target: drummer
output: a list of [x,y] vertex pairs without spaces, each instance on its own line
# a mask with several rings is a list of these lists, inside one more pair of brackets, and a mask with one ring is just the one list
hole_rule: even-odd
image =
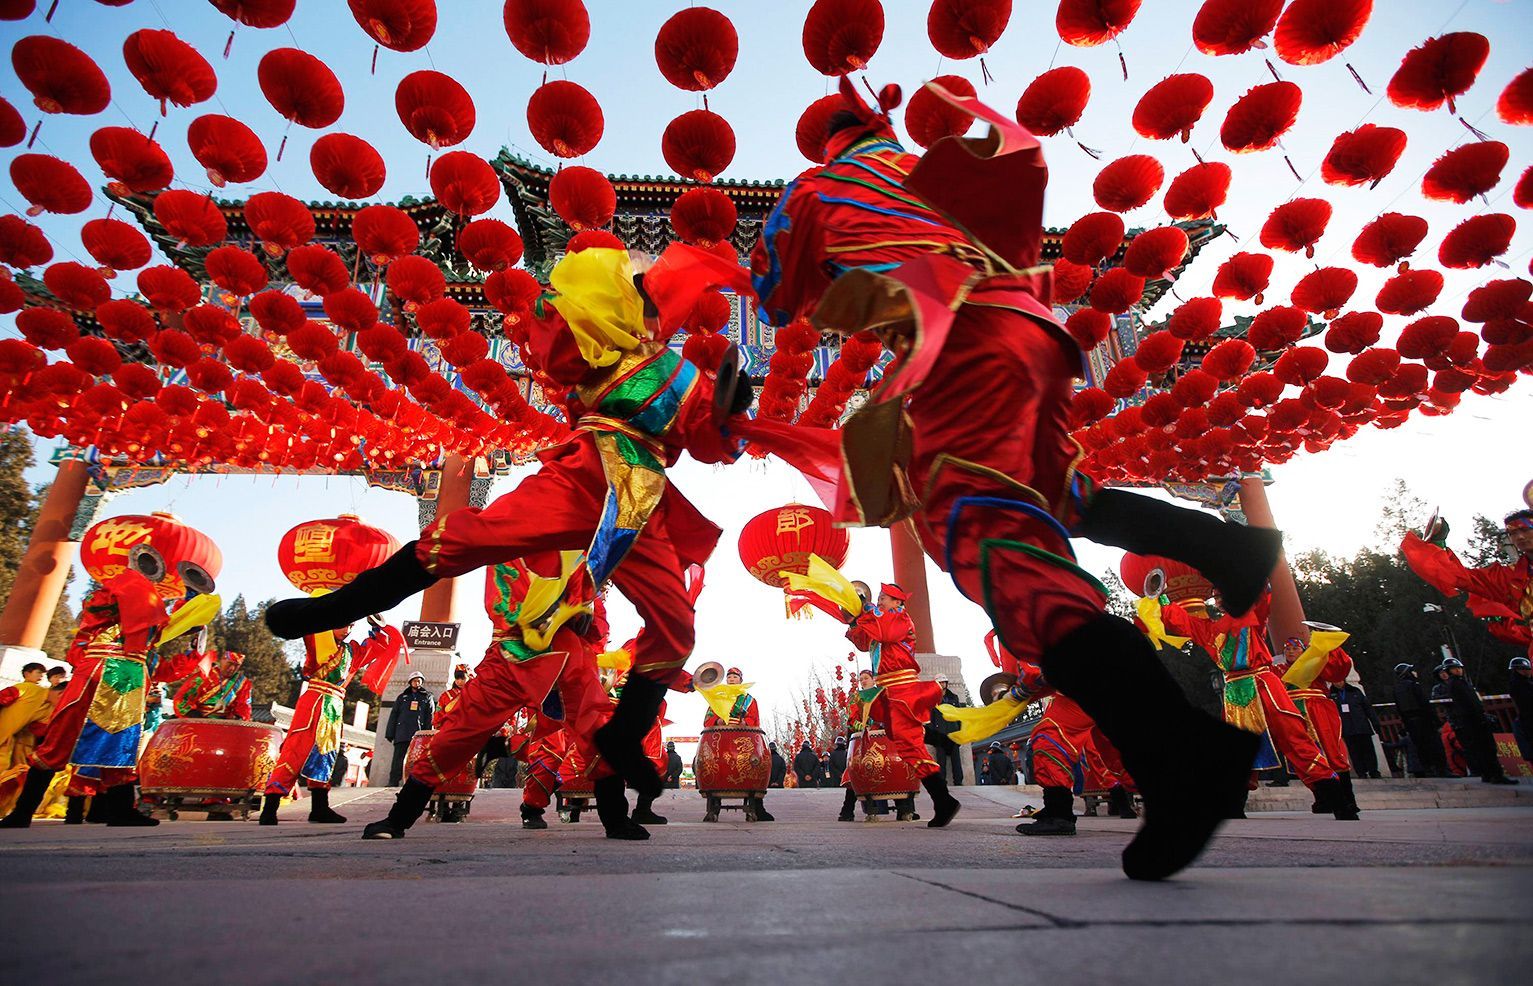
[[[743,692],[736,697],[727,720],[720,718],[710,709],[705,715],[703,728],[710,728],[726,725],[760,728],[760,708],[751,693]],[[725,683],[729,685],[743,685],[742,670],[734,666],[726,670]]]
[[174,695],[173,708],[178,717],[193,718],[231,719],[248,721],[252,719],[251,696],[251,681],[242,671],[245,655],[234,651],[224,651],[206,672],[199,671],[186,678]]

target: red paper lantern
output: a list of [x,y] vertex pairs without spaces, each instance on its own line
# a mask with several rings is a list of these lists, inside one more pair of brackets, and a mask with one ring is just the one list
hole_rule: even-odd
[[1398,129],[1365,124],[1356,129],[1338,136],[1335,140],[1322,164],[1322,179],[1329,184],[1347,186],[1369,185],[1374,187],[1393,170],[1407,143],[1406,133]]
[[1400,354],[1392,349],[1363,349],[1349,362],[1346,373],[1348,380],[1370,386],[1377,387],[1389,381],[1399,369],[1401,362]]
[[435,149],[457,145],[468,137],[476,124],[476,108],[466,89],[453,78],[443,73],[429,70],[420,70],[405,76],[396,88],[395,103],[397,113],[406,130],[418,140]]
[[268,282],[268,276],[264,266],[256,256],[247,250],[234,246],[222,246],[211,251],[204,260],[204,265],[210,280],[234,295],[242,297],[254,294],[262,290]]
[[1523,278],[1491,281],[1472,290],[1469,294],[1462,312],[1463,319],[1470,322],[1487,323],[1493,320],[1517,318],[1533,291],[1533,284]]
[[184,108],[212,97],[217,87],[217,78],[211,65],[190,45],[168,30],[142,29],[128,36],[123,45],[123,56],[128,69],[151,97],[159,101],[162,115],[167,112],[167,102]]
[[503,14],[503,23],[508,36],[518,51],[531,60],[547,65],[556,65],[568,62],[583,51],[590,37],[590,20],[584,4],[578,0],[507,0]]
[[11,179],[18,192],[30,203],[27,213],[31,217],[46,212],[61,214],[75,214],[85,211],[92,202],[91,187],[73,166],[58,158],[42,154],[29,153],[17,156],[10,164]]
[[710,182],[732,162],[736,146],[734,131],[724,118],[707,110],[693,110],[676,117],[666,127],[662,136],[661,150],[667,164],[682,177],[705,183]]
[[1308,319],[1304,312],[1294,306],[1275,306],[1258,313],[1247,330],[1247,339],[1257,349],[1264,352],[1278,351],[1296,342],[1302,338],[1308,326]]
[[429,178],[432,192],[448,211],[464,216],[475,216],[490,210],[500,198],[501,186],[494,169],[483,159],[467,151],[454,151],[441,156],[432,165]]
[[318,589],[334,590],[350,582],[363,572],[381,564],[400,549],[400,543],[387,532],[363,522],[355,515],[343,514],[334,519],[318,519],[299,524],[284,534],[278,545],[278,565],[290,582],[303,593],[311,593]]
[[1240,339],[1226,339],[1215,346],[1204,355],[1201,366],[1203,371],[1217,380],[1226,382],[1238,379],[1250,369],[1256,359],[1256,350],[1250,343]]
[[222,553],[210,537],[185,524],[172,513],[155,512],[148,515],[124,515],[103,520],[88,528],[80,542],[80,562],[92,579],[104,583],[128,570],[137,557],[149,549],[157,556],[164,575],[155,585],[156,593],[165,600],[183,599],[187,591],[183,566],[199,568],[209,581],[216,578],[222,567]]
[[1497,114],[1503,122],[1516,125],[1525,125],[1533,123],[1533,67],[1522,71],[1510,82],[1500,96],[1497,103]]
[[533,276],[524,270],[508,269],[491,275],[486,280],[484,286],[485,297],[496,309],[507,315],[523,313],[530,308],[542,292],[542,287]]
[[1083,351],[1090,351],[1106,339],[1112,329],[1112,317],[1107,313],[1091,307],[1085,307],[1077,310],[1067,318],[1065,326],[1067,331]]
[[[278,291],[265,291],[249,299],[249,311],[263,331],[282,337],[303,325],[305,318],[302,307],[296,299]],[[287,258],[290,268],[294,254],[299,251],[292,251]]]
[[[923,85],[911,98],[905,112],[905,126],[912,139],[922,147],[929,147],[944,137],[963,135],[971,126],[976,118],[972,114],[953,105]],[[977,95],[975,88],[968,80],[956,75],[942,75],[930,80],[954,95],[972,97]]]
[[58,349],[80,336],[79,328],[69,315],[55,308],[25,308],[17,314],[15,321],[17,328],[28,342],[42,349]]
[[1164,179],[1164,170],[1159,161],[1150,155],[1130,155],[1111,162],[1098,173],[1093,185],[1094,198],[1099,206],[1112,212],[1126,212],[1144,205],[1158,191]]
[[210,181],[216,187],[224,187],[227,182],[241,183],[255,180],[263,174],[267,165],[267,156],[261,141],[251,129],[243,123],[228,116],[211,114],[199,117],[188,127],[187,140],[188,146],[193,155],[206,170]]
[[476,269],[486,272],[502,271],[516,264],[523,254],[523,243],[516,231],[500,220],[485,218],[468,223],[458,235],[457,246],[459,253]]
[[1091,289],[1090,298],[1091,307],[1111,315],[1125,314],[1143,297],[1144,278],[1135,275],[1123,267],[1114,267],[1102,274]]
[[1231,152],[1244,153],[1261,151],[1272,147],[1295,124],[1302,100],[1302,90],[1294,83],[1283,81],[1256,86],[1239,99],[1229,110],[1221,127],[1220,135],[1222,144]]
[[802,35],[802,46],[806,58],[815,70],[826,76],[835,77],[864,69],[879,47],[884,31],[884,11],[878,0],[815,0],[806,15]]
[[616,193],[607,177],[595,169],[582,166],[573,166],[559,171],[550,182],[548,192],[549,201],[557,213],[575,231],[606,226],[612,220],[616,207]]
[[1413,315],[1430,307],[1437,299],[1444,285],[1444,276],[1438,271],[1423,269],[1405,271],[1387,280],[1380,290],[1375,301],[1376,307],[1383,313],[1401,315]]
[[1055,262],[1052,281],[1053,295],[1053,302],[1059,304],[1067,304],[1079,298],[1090,284],[1094,277],[1094,273],[1090,267],[1073,263],[1066,259],[1062,259]]
[[1132,358],[1137,364],[1149,374],[1158,374],[1168,372],[1180,359],[1185,343],[1167,330],[1160,330],[1147,336],[1141,341]]
[[1264,247],[1292,252],[1303,250],[1306,257],[1314,257],[1314,245],[1323,234],[1332,213],[1332,206],[1324,200],[1311,198],[1296,198],[1276,207],[1269,216],[1260,233],[1260,242]]
[[20,82],[33,94],[35,106],[50,114],[92,115],[106,108],[111,98],[110,85],[98,65],[82,50],[64,41],[45,35],[36,35],[19,39],[11,50],[12,65]]
[[1179,135],[1184,144],[1189,140],[1191,131],[1214,96],[1214,86],[1204,75],[1193,73],[1172,75],[1152,87],[1141,97],[1132,114],[1131,121],[1136,134],[1150,139],[1163,140]]
[[383,158],[371,144],[362,138],[347,133],[331,133],[317,139],[310,150],[310,165],[317,181],[330,192],[347,200],[371,197],[380,190],[386,178],[386,168]]
[[86,250],[96,261],[112,271],[134,270],[147,264],[153,256],[149,241],[137,227],[129,223],[113,219],[96,219],[88,222],[81,228],[81,241]]
[[139,290],[156,310],[171,313],[179,313],[197,304],[201,298],[201,287],[184,270],[168,265],[161,265],[143,270],[137,275],[136,283]]
[[1311,347],[1303,347],[1287,350],[1274,363],[1272,372],[1284,383],[1295,386],[1303,386],[1317,379],[1323,374],[1329,363],[1329,356],[1324,350]]
[[348,0],[348,5],[359,26],[377,43],[392,50],[402,52],[415,51],[425,46],[434,35],[437,25],[437,12],[435,0]]
[[581,86],[563,79],[541,85],[530,97],[527,112],[529,130],[543,148],[561,158],[577,157],[588,152],[596,146],[603,133],[604,121],[601,109],[595,98]]
[[158,144],[137,130],[125,127],[103,127],[92,133],[89,143],[92,155],[106,176],[113,180],[111,190],[120,193],[127,191],[142,193],[157,191],[168,186],[174,175],[174,169],[168,156]]
[[1102,386],[1104,391],[1113,397],[1121,399],[1131,398],[1144,387],[1148,376],[1145,370],[1132,360],[1123,360],[1113,365],[1104,379]]
[[1516,229],[1516,221],[1508,214],[1482,214],[1465,220],[1448,233],[1440,245],[1438,255],[1439,261],[1443,266],[1454,269],[1471,269],[1485,266],[1506,252]]
[[1122,247],[1125,231],[1125,224],[1121,217],[1112,212],[1098,212],[1084,215],[1068,228],[1062,240],[1061,252],[1064,257],[1074,263],[1091,266],[1116,255]]
[[1473,85],[1489,54],[1489,41],[1483,35],[1472,32],[1454,32],[1430,39],[1408,52],[1387,87],[1387,96],[1395,106],[1431,111],[1446,103],[1450,112],[1456,112],[1455,100]]
[[1218,268],[1212,290],[1216,297],[1237,300],[1254,300],[1260,305],[1274,266],[1274,260],[1268,255],[1243,252],[1232,255]]
[[93,311],[95,307],[111,297],[111,288],[99,271],[74,261],[64,261],[50,265],[44,272],[43,280],[46,287],[57,299],[68,307],[76,310]]
[[279,255],[304,244],[313,238],[316,229],[314,217],[305,204],[293,197],[279,192],[262,192],[251,196],[244,204],[244,218],[251,231],[260,239],[265,250],[272,255]]
[[691,188],[678,197],[671,210],[671,222],[677,236],[686,242],[705,247],[728,240],[735,230],[738,219],[737,209],[733,201],[722,191],[709,187]]
[[357,212],[353,219],[352,230],[353,237],[366,256],[375,264],[385,265],[413,253],[419,246],[420,230],[408,215],[394,205],[369,205]]
[[1208,162],[1191,167],[1174,178],[1166,192],[1163,203],[1166,212],[1174,219],[1189,220],[1215,217],[1216,211],[1227,200],[1232,174],[1230,166],[1221,162]]
[[1194,20],[1192,29],[1194,42],[1200,52],[1215,56],[1239,54],[1257,47],[1264,47],[1262,39],[1274,29],[1283,8],[1284,0],[1205,0]]
[[1479,141],[1460,146],[1445,153],[1429,168],[1422,181],[1422,194],[1430,199],[1464,203],[1474,196],[1486,194],[1499,183],[1502,171],[1508,162],[1510,152],[1506,144],[1498,141]]
[[1459,334],[1459,326],[1456,320],[1448,316],[1429,316],[1415,321],[1405,327],[1396,343],[1396,349],[1403,358],[1425,360],[1441,355]]
[[730,74],[738,57],[739,41],[735,28],[727,16],[708,7],[690,7],[677,12],[664,23],[657,34],[655,45],[655,58],[662,74],[673,86],[688,91],[705,91],[716,87]]
[[344,92],[338,79],[326,64],[314,56],[295,48],[279,48],[268,52],[260,61],[257,71],[257,79],[262,92],[279,115],[301,126],[317,129],[330,126],[339,118],[344,109]]
[[27,136],[27,127],[18,110],[7,100],[0,96],[0,147],[11,147],[20,144]]
[[442,297],[445,291],[445,277],[437,265],[420,256],[406,256],[398,259],[390,265],[386,279],[389,290],[404,302],[407,311],[414,311],[416,307]]
[[827,140],[830,117],[837,111],[845,108],[845,99],[838,93],[833,93],[817,100],[808,106],[801,115],[795,127],[795,142],[802,155],[816,163],[823,163],[825,156],[825,145]]
[[1383,323],[1382,315],[1371,311],[1348,312],[1332,321],[1325,334],[1324,343],[1328,350],[1338,353],[1360,353],[1379,340]]
[[1186,340],[1198,340],[1210,337],[1220,328],[1222,317],[1222,302],[1217,298],[1202,297],[1191,299],[1178,307],[1172,314],[1167,324],[1167,328],[1173,335]]
[[1189,241],[1185,231],[1175,226],[1165,226],[1145,231],[1137,235],[1131,240],[1125,253],[1122,265],[1129,273],[1148,279],[1162,278],[1181,264],[1189,248]]
[[1211,582],[1194,568],[1167,558],[1126,553],[1120,561],[1119,571],[1126,588],[1136,596],[1167,595],[1175,604],[1200,603],[1214,596],[1214,588]]
[[786,573],[807,574],[811,553],[838,567],[844,563],[849,549],[849,538],[845,529],[834,527],[830,513],[815,506],[793,504],[763,512],[746,523],[741,532],[738,544],[741,562],[753,577],[770,586],[786,588]]
[[927,24],[928,35],[937,51],[945,57],[960,60],[983,55],[993,46],[1005,29],[1012,11],[1012,0],[935,0],[928,15]]
[[1385,213],[1365,226],[1354,241],[1351,252],[1355,260],[1377,267],[1391,267],[1410,256],[1428,233],[1428,223],[1419,217],[1395,213]]
[[239,24],[256,29],[268,29],[282,26],[291,18],[297,0],[208,0],[214,7]]
[[227,237],[227,224],[221,212],[208,195],[184,189],[173,189],[160,193],[154,200],[153,209],[156,220],[173,236],[183,244],[194,247],[212,246]]
[[1031,133],[1040,136],[1052,136],[1076,124],[1083,114],[1090,97],[1091,89],[1089,77],[1082,69],[1071,66],[1062,66],[1042,73],[1028,85],[1019,99],[1015,112],[1017,121]]
[[95,318],[107,338],[128,343],[144,342],[154,335],[158,327],[151,313],[139,303],[125,299],[115,299],[104,302],[95,309]]
[[288,273],[292,280],[305,290],[315,295],[326,296],[350,285],[350,273],[344,261],[329,248],[311,244],[294,248],[287,253],[285,262]]
[[1319,64],[1329,60],[1356,41],[1365,27],[1372,12],[1373,0],[1293,0],[1279,19],[1274,36],[1276,54],[1284,61],[1296,65]]
[[1142,0],[1061,0],[1056,16],[1056,31],[1065,43],[1078,47],[1094,47],[1113,39],[1128,27],[1136,15]]
[[1325,267],[1309,273],[1298,282],[1292,292],[1291,299],[1294,305],[1304,311],[1312,313],[1325,313],[1326,318],[1333,318],[1338,310],[1345,305],[1357,288],[1358,276],[1349,269],[1336,267]]

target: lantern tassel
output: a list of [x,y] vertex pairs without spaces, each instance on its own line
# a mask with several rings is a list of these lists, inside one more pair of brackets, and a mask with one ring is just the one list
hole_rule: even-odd
[[231,29],[230,33],[227,39],[223,52],[223,57],[226,61],[230,56],[235,36],[235,30]]
[[285,132],[279,145],[279,150],[276,156],[276,161],[280,162],[282,158],[288,138],[288,134]]
[[375,44],[371,59],[371,63],[370,74],[375,75],[380,45]]
[[152,142],[157,132],[158,122],[160,121],[155,121],[147,138],[147,142]]
[[1264,60],[1264,61],[1275,81],[1284,81],[1270,58],[1264,59]]
[[1359,86],[1366,93],[1371,95],[1371,91],[1355,68],[1350,63],[1346,63],[1345,66]]
[[1120,46],[1118,53],[1123,80],[1127,82],[1129,75],[1125,55]]
[[1288,155],[1285,152],[1283,158],[1296,180],[1303,182],[1302,177],[1297,170]]
[[982,73],[982,82],[987,85],[994,80],[993,75],[989,72],[988,67],[982,55],[979,60]]
[[45,22],[50,23],[51,22],[59,4],[59,0],[53,0],[45,16]]
[[1484,141],[1489,139],[1489,135],[1476,127],[1461,116],[1460,115],[1459,120],[1463,125],[1467,129],[1479,140]]
[[40,117],[39,119],[33,128],[26,147],[30,150],[33,146],[36,140],[41,126],[42,120]]

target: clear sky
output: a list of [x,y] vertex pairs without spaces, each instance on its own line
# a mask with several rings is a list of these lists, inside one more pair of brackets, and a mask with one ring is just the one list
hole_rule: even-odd
[[[1018,0],[1007,31],[986,61],[995,81],[981,86],[978,62],[945,63],[933,52],[924,30],[928,3],[886,0],[887,29],[868,78],[913,88],[938,73],[961,74],[979,85],[981,98],[1009,113],[1025,84],[1051,65],[1075,64],[1091,74],[1094,95],[1075,134],[1104,155],[1095,163],[1065,136],[1045,140],[1052,174],[1045,221],[1059,227],[1094,209],[1089,184],[1102,163],[1127,153],[1154,153],[1172,176],[1195,163],[1193,149],[1235,167],[1231,200],[1218,216],[1232,233],[1207,247],[1176,289],[1183,298],[1207,292],[1218,263],[1239,249],[1259,249],[1255,237],[1269,210],[1295,194],[1325,197],[1336,209],[1314,261],[1280,253],[1266,304],[1283,304],[1292,285],[1317,264],[1351,265],[1349,243],[1365,223],[1386,210],[1420,214],[1432,228],[1413,265],[1435,267],[1436,244],[1453,225],[1482,210],[1511,212],[1521,225],[1503,269],[1451,273],[1434,313],[1456,315],[1469,289],[1489,278],[1527,275],[1533,228],[1511,201],[1511,188],[1533,157],[1533,137],[1496,119],[1493,104],[1507,81],[1533,61],[1533,1],[1381,0],[1359,43],[1331,63],[1278,71],[1305,88],[1304,106],[1283,147],[1304,181],[1296,181],[1278,151],[1232,157],[1218,145],[1218,125],[1228,107],[1250,87],[1271,80],[1262,50],[1215,60],[1191,48],[1190,24],[1199,4],[1186,0],[1148,4],[1120,40],[1130,79],[1120,77],[1117,46],[1077,50],[1057,44],[1051,2]],[[344,83],[347,110],[331,129],[364,136],[384,154],[390,173],[378,202],[425,192],[426,147],[407,135],[392,108],[394,86],[407,72],[433,67],[462,81],[476,101],[479,122],[462,148],[490,158],[503,146],[552,165],[527,132],[524,105],[545,72],[513,50],[502,28],[500,2],[443,0],[438,34],[423,52],[379,52],[376,75],[368,73],[374,47],[341,4],[302,0],[288,29],[238,29],[229,60],[220,58],[232,22],[195,0],[143,0],[122,8],[62,0],[52,24],[43,24],[46,0],[26,22],[0,24],[0,43],[38,32],[63,36],[97,58],[113,85],[113,106],[94,118],[47,117],[36,149],[67,158],[97,186],[104,182],[86,148],[95,127],[131,124],[147,131],[159,110],[122,66],[121,40],[139,27],[169,28],[199,49],[220,75],[217,99],[190,109],[171,109],[156,135],[177,166],[178,187],[207,188],[202,171],[185,149],[185,127],[202,112],[228,113],[252,125],[273,155],[286,127],[255,86],[255,67],[266,50],[295,44],[327,61]],[[1470,397],[1449,418],[1415,418],[1395,432],[1366,431],[1320,456],[1303,456],[1274,470],[1273,506],[1294,547],[1350,552],[1369,539],[1380,494],[1397,476],[1466,529],[1470,513],[1501,514],[1519,505],[1521,487],[1533,479],[1533,390],[1525,379],[1506,396]],[[779,597],[744,573],[734,548],[739,529],[755,513],[794,499],[814,502],[805,483],[780,464],[746,461],[725,471],[683,462],[674,480],[726,530],[700,603],[698,658],[743,663],[766,708],[788,701],[809,667],[846,654],[837,626],[825,618],[786,622]],[[220,589],[258,599],[289,592],[273,558],[276,538],[301,520],[353,510],[406,540],[415,533],[413,500],[345,478],[204,477],[119,496],[108,514],[170,508],[217,540],[227,557]],[[585,84],[604,106],[607,132],[583,163],[613,173],[664,174],[659,142],[666,121],[702,102],[665,84],[653,61],[654,32],[682,2],[591,0],[592,41],[581,57],[549,73]],[[793,125],[804,106],[830,89],[803,59],[799,41],[805,2],[717,2],[737,26],[742,47],[736,69],[708,100],[735,128],[739,149],[727,178],[789,178],[807,166],[792,142]],[[1381,95],[1404,51],[1445,30],[1482,32],[1493,44],[1479,83],[1458,102],[1463,117],[1511,146],[1511,161],[1490,203],[1430,204],[1419,195],[1419,180],[1433,160],[1471,135],[1446,109],[1431,114],[1395,109]],[[1208,74],[1217,92],[1189,144],[1138,140],[1127,123],[1133,104],[1149,86],[1177,70]],[[1401,127],[1411,140],[1396,170],[1376,189],[1340,189],[1319,182],[1318,167],[1334,136],[1363,122]],[[938,649],[963,656],[971,685],[990,670],[982,648],[983,616],[931,570]],[[305,199],[330,198],[308,172],[308,150],[317,133],[293,127],[283,159],[256,182],[218,193],[236,197],[274,188]],[[889,576],[887,537],[880,531],[854,532],[848,572],[872,582]],[[107,213],[100,193],[84,215],[39,219],[59,258],[88,260],[77,239],[81,222]],[[458,591],[468,653],[484,644],[489,626],[477,609],[481,582],[467,577]],[[0,90],[32,124],[39,116],[6,61],[0,65]],[[672,703],[673,732],[694,733],[701,723],[701,701],[686,696]],[[1352,308],[1369,308],[1383,274],[1364,267]],[[1116,567],[1116,553],[1087,545],[1082,560],[1096,572]],[[1126,219],[1143,227],[1165,222],[1158,197]],[[26,208],[9,184],[0,180],[0,205],[12,213]],[[619,606],[613,636],[622,640],[634,628]],[[1408,320],[1390,316],[1383,339],[1388,343]],[[1342,63],[1352,63],[1374,92],[1364,93]],[[133,292],[131,273],[114,281],[116,294]],[[0,318],[0,336],[16,334],[10,316]],[[1236,304],[1225,315],[1253,314],[1257,306]],[[1150,317],[1161,318],[1175,301],[1169,297]],[[399,620],[417,615],[413,604],[394,613]],[[490,215],[512,220],[504,201]],[[0,151],[6,163],[25,148]]]

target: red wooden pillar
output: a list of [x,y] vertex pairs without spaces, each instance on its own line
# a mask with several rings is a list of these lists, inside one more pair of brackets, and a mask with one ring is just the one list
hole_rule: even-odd
[[[1268,632],[1274,654],[1280,653],[1284,642],[1292,636],[1308,642],[1310,632],[1303,624],[1305,617],[1296,584],[1284,552],[1280,553],[1277,565],[1271,575],[1272,601]],[[1250,526],[1277,528],[1262,478],[1256,474],[1242,479],[1240,485],[1240,502]]]
[[925,555],[911,521],[907,519],[890,528],[891,545],[894,579],[908,594],[906,606],[915,628],[917,654],[933,654],[935,650],[925,565]]
[[56,477],[39,509],[39,515],[0,620],[0,644],[40,649],[46,637],[79,545],[69,538],[71,526],[83,499],[88,480],[88,472],[84,460],[72,459],[60,463]]

